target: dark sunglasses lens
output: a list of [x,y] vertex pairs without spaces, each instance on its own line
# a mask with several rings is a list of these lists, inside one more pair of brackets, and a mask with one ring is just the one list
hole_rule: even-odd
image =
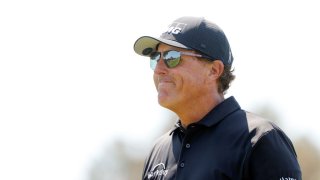
[[159,60],[161,55],[160,52],[152,52],[150,55],[150,59],[153,60],[158,61]]
[[158,61],[159,61],[161,54],[158,52],[153,52],[152,54],[151,52],[150,59],[150,66],[152,70],[154,70],[156,66]]
[[166,51],[168,52],[164,52],[163,56],[163,60],[164,59],[166,64],[169,68],[173,68],[177,66],[178,65],[180,61],[181,53],[177,51]]

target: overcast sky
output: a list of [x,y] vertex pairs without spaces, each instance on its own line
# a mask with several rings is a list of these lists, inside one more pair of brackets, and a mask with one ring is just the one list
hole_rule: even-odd
[[69,0],[41,1],[4,0],[0,4],[0,179],[11,180],[25,179],[40,180],[86,180],[86,171],[91,161],[104,148],[106,143],[118,138],[123,138],[133,142],[142,143],[146,137],[153,138],[166,117],[165,110],[158,105],[148,60],[135,54],[133,50],[133,43],[139,36],[148,35],[159,36],[175,18],[186,15],[202,16],[218,24],[225,32],[229,40],[235,58],[234,63],[236,79],[227,95],[236,97],[243,109],[252,110],[261,105],[268,104],[279,114],[282,127],[290,137],[307,136],[317,142],[320,137],[318,112],[320,96],[318,64],[320,60],[319,52],[320,32],[319,20],[320,14],[318,3],[314,0],[272,0],[264,1],[250,0],[198,1],[166,0],[153,2],[146,0],[125,1]]

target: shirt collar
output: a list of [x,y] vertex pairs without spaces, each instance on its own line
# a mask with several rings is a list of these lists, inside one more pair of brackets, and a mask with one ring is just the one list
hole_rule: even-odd
[[200,124],[204,125],[208,127],[212,126],[216,124],[222,120],[227,116],[235,111],[240,109],[241,108],[239,104],[237,103],[236,99],[232,96],[223,101],[212,109],[205,117],[198,122]]
[[[240,109],[241,107],[233,96],[231,96],[223,101],[212,109],[208,114],[195,124],[199,125],[203,125],[207,127],[213,126],[222,120],[227,116],[235,111]],[[171,130],[170,133],[170,135],[175,131],[179,129],[182,131],[184,130],[179,120]]]

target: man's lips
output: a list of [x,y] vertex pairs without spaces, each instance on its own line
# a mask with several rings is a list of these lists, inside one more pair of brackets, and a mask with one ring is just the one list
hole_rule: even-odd
[[159,85],[161,83],[173,83],[173,82],[172,78],[168,77],[159,77],[158,80]]
[[171,77],[158,77],[157,89],[159,90],[159,88],[166,88],[170,86],[174,85],[174,82]]

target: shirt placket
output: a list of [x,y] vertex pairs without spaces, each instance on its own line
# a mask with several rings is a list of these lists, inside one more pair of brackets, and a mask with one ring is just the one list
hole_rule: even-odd
[[191,126],[187,128],[189,129],[183,132],[179,132],[183,134],[182,143],[180,152],[179,159],[177,163],[178,168],[177,166],[176,180],[180,180],[182,176],[185,172],[184,172],[187,165],[188,167],[188,162],[186,157],[187,151],[189,151],[191,148],[191,138],[197,128],[197,126],[195,125],[189,125]]

